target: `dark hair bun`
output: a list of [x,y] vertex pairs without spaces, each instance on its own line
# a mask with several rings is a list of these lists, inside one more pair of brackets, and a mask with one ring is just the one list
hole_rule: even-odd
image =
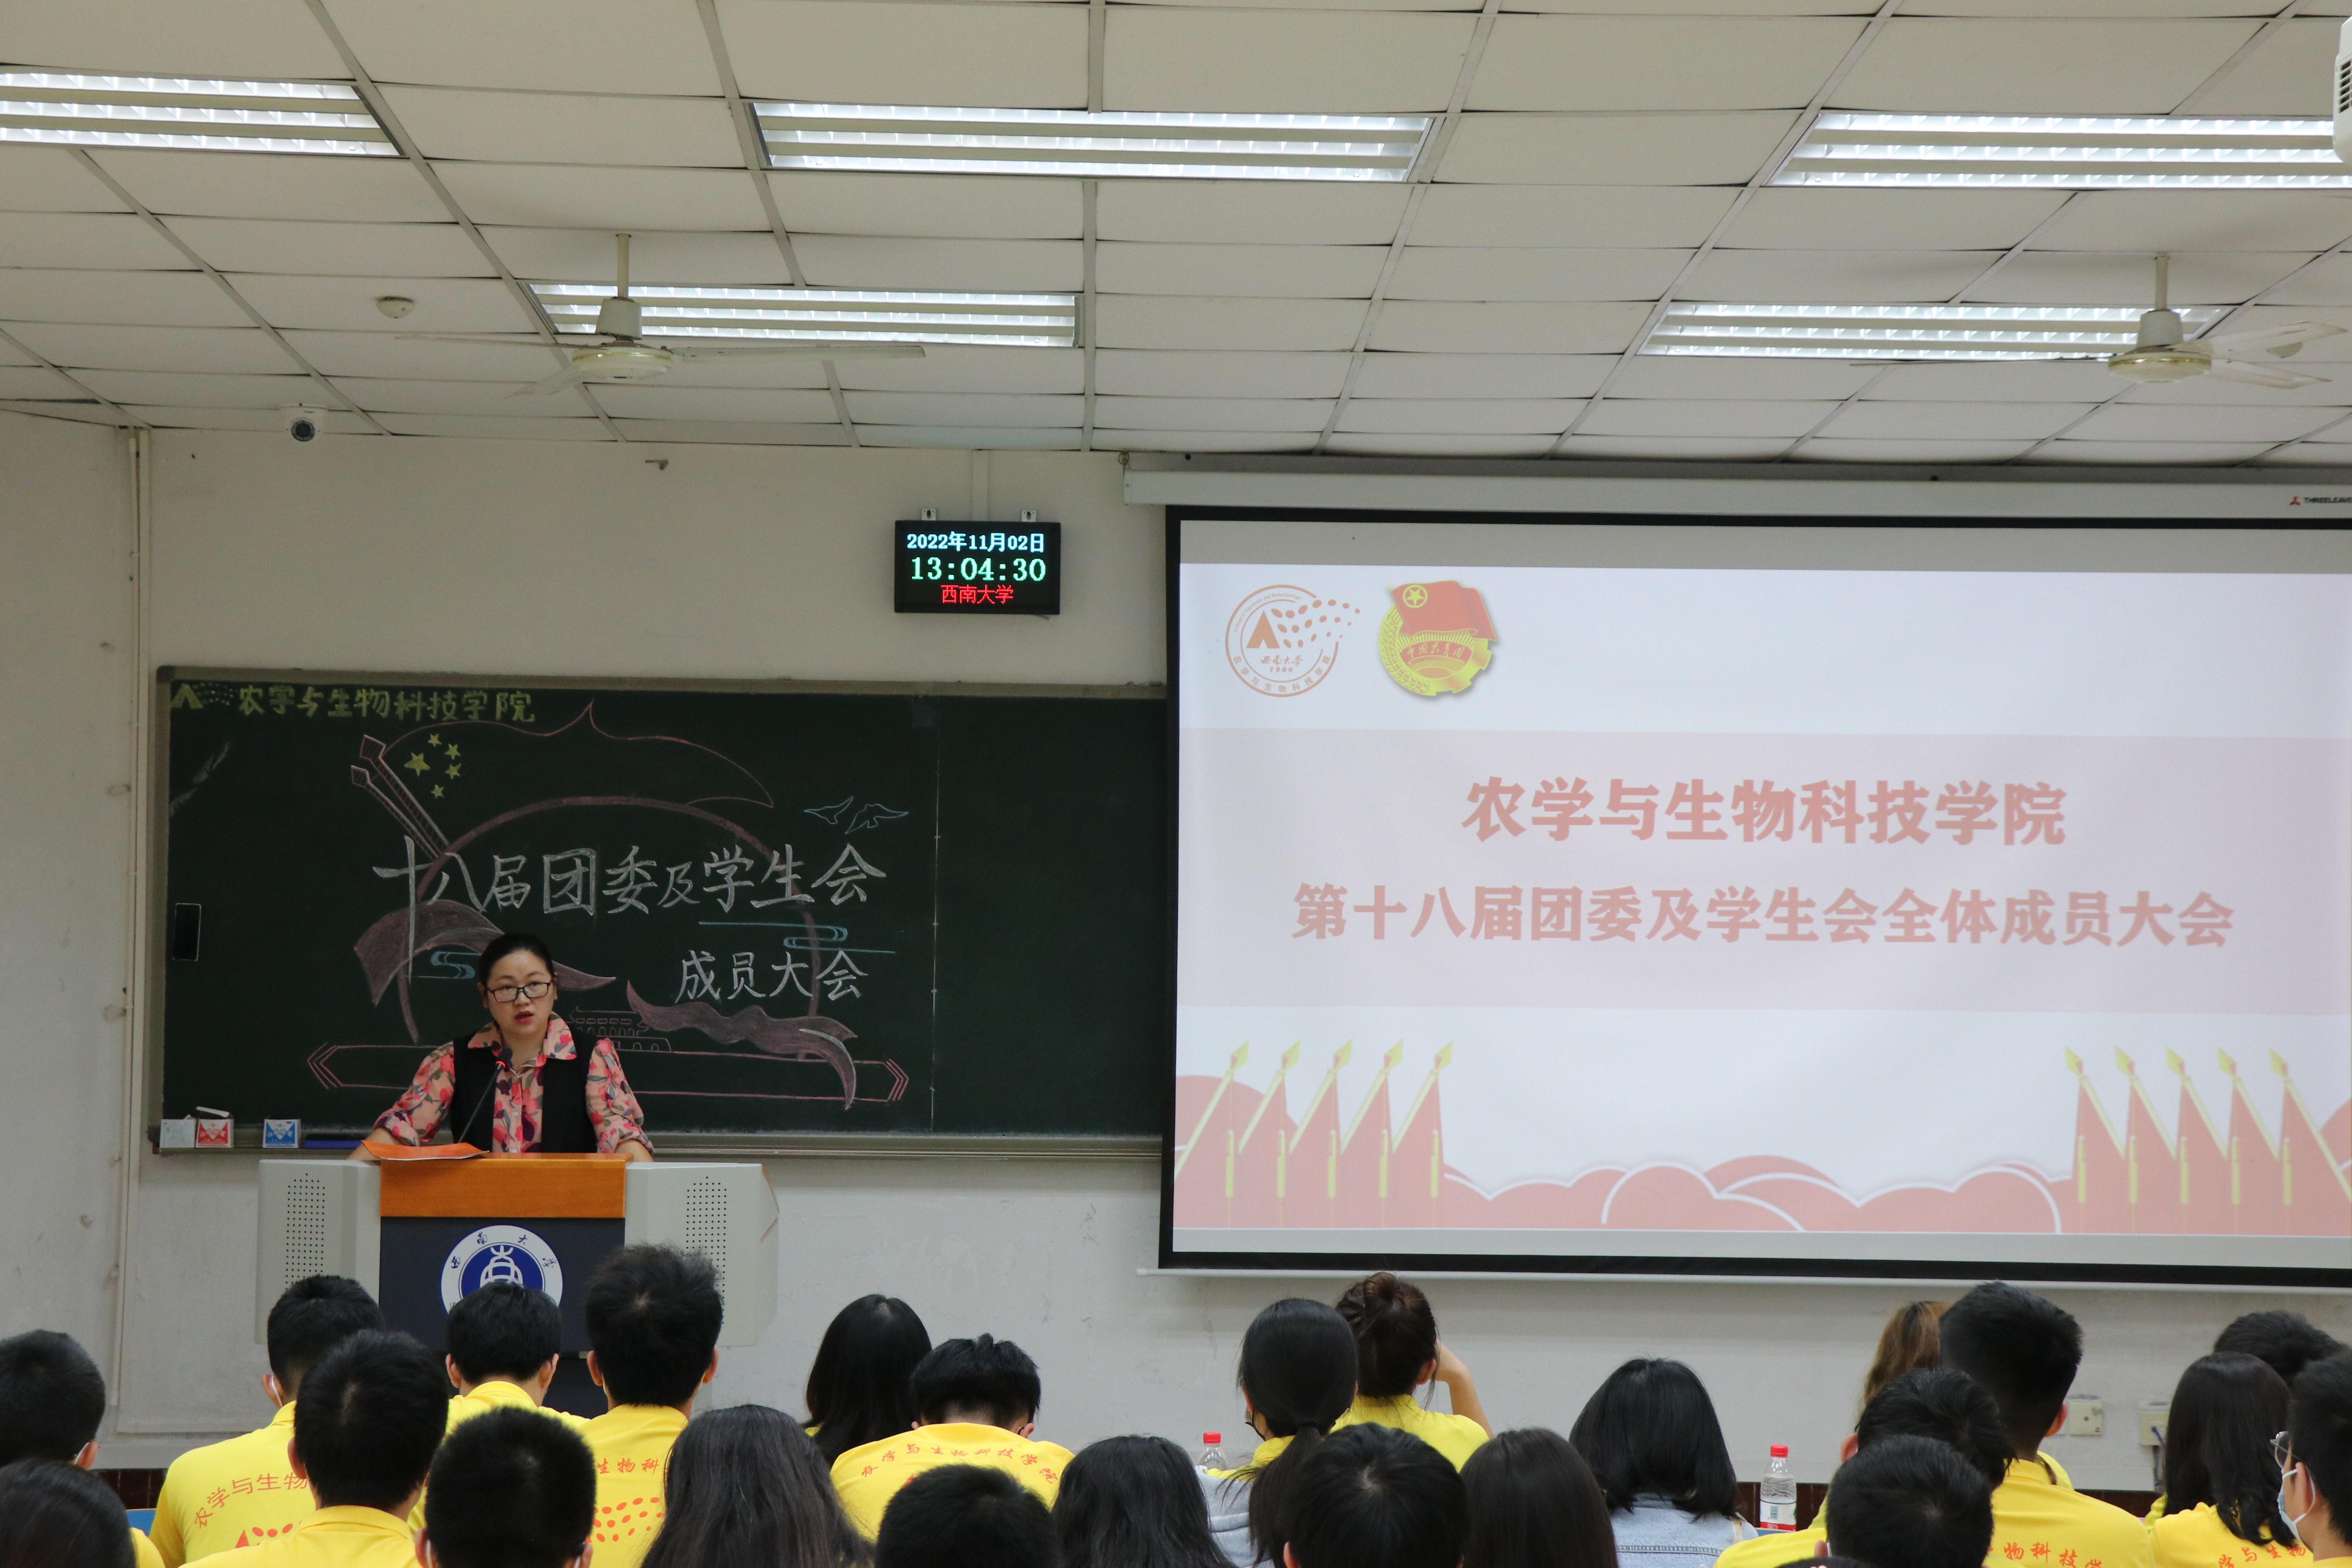
[[1384,1398],[1409,1394],[1417,1384],[1422,1369],[1435,1358],[1438,1336],[1434,1315],[1423,1291],[1387,1271],[1373,1274],[1349,1289],[1336,1304],[1336,1309],[1348,1322],[1357,1340],[1359,1362],[1358,1392],[1362,1398]]

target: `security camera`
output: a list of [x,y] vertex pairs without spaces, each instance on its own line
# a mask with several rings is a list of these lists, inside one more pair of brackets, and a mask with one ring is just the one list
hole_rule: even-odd
[[283,410],[288,435],[297,443],[310,443],[319,436],[320,427],[317,415],[313,410],[297,406]]

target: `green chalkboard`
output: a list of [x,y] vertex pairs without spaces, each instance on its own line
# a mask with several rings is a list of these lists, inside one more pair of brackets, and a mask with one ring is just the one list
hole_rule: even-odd
[[1156,1137],[1166,1095],[1166,710],[1159,697],[583,685],[167,669],[161,672],[163,864],[156,945],[163,988],[158,1113],[218,1107],[244,1122],[299,1115],[310,1131],[364,1128],[404,1088],[425,1049],[480,1022],[472,958],[499,931],[533,931],[551,942],[574,1033],[614,1041],[655,1133]]

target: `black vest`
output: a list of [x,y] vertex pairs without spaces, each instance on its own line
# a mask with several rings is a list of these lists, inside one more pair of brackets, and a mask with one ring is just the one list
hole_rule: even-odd
[[[587,1109],[585,1091],[591,1050],[575,1038],[574,1055],[570,1060],[550,1059],[541,1062],[541,1119],[539,1141],[524,1152],[596,1153],[597,1137]],[[470,1048],[471,1034],[453,1041],[454,1089],[447,1121],[453,1138],[486,1150],[491,1147],[497,1104],[497,1056],[493,1050]]]

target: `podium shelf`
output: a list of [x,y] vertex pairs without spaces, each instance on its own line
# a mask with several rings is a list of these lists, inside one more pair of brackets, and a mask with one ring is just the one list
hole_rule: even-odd
[[625,1215],[625,1158],[616,1155],[521,1154],[488,1156],[459,1162],[414,1163],[383,1163],[380,1214],[384,1217],[624,1218]]

